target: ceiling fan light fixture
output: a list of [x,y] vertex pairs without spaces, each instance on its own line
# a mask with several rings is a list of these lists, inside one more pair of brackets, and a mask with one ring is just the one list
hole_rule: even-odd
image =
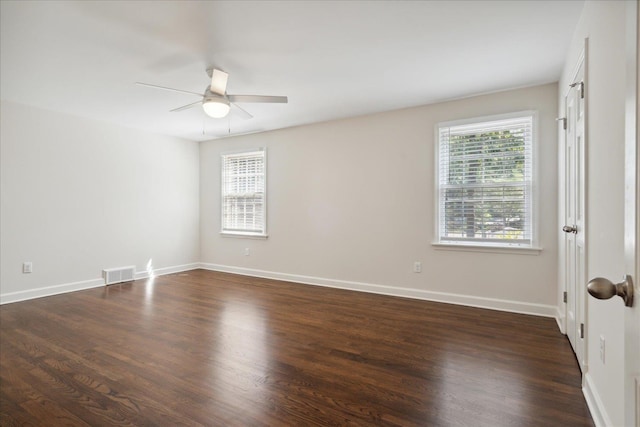
[[225,117],[229,113],[230,109],[229,101],[221,97],[208,97],[203,100],[203,109],[207,115],[213,118],[221,118]]

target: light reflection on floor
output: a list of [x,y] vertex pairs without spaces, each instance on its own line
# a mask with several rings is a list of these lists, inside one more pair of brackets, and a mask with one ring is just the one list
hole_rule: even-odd
[[[444,425],[460,417],[460,412],[467,412],[470,417],[475,417],[478,421],[478,425],[489,425],[503,423],[510,418],[517,420],[536,415],[523,412],[523,402],[531,399],[527,385],[517,371],[511,371],[508,366],[488,365],[487,355],[479,351],[477,355],[457,353],[455,349],[441,353],[446,356],[439,362],[441,373],[438,377],[438,400],[434,406],[437,410],[437,419]],[[501,411],[496,411],[491,403],[496,400],[509,402],[510,413],[503,413],[504,405],[500,405]]]
[[153,306],[153,302],[155,287],[155,277],[151,277],[146,280],[145,284],[144,309],[144,315],[152,315],[154,307]]
[[[217,346],[213,351],[211,363],[212,373],[211,382],[213,387],[225,390],[225,395],[216,397],[218,406],[221,400],[227,405],[234,407],[241,401],[246,403],[237,407],[235,413],[243,413],[246,421],[259,420],[261,408],[269,397],[269,393],[265,389],[269,376],[270,355],[268,345],[267,316],[265,312],[251,302],[227,301],[223,309],[218,324],[218,328],[212,331],[215,335],[212,341]],[[246,405],[247,401],[254,402],[254,405]]]

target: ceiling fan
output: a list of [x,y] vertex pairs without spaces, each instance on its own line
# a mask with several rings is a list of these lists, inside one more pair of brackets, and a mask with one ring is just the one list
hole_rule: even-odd
[[236,103],[287,103],[289,99],[285,96],[245,95],[234,95],[225,93],[229,74],[216,68],[208,68],[207,73],[211,79],[211,83],[206,88],[204,94],[139,82],[135,82],[138,85],[200,96],[201,100],[170,110],[170,112],[176,112],[185,110],[201,104],[205,113],[211,117],[216,118],[222,118],[228,115],[232,104],[239,111],[241,115],[248,119],[253,117],[252,115],[237,105]]

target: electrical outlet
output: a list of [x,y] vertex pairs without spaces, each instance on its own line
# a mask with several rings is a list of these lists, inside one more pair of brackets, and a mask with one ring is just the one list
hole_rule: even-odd
[[244,254],[245,256],[249,256],[250,254],[250,250],[249,248],[245,248],[244,250]]
[[32,262],[24,262],[22,268],[23,273],[32,273],[33,271],[33,266]]
[[605,338],[602,334],[600,337],[600,359],[604,365],[605,362]]
[[414,273],[421,273],[422,269],[422,263],[419,261],[415,261],[414,264],[413,269]]

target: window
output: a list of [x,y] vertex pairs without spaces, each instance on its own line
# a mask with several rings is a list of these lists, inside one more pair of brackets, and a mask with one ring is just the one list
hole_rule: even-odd
[[222,233],[251,236],[266,236],[266,157],[264,148],[250,151],[222,155],[221,203],[222,207],[222,222],[221,229]]
[[436,243],[501,247],[520,247],[531,248],[533,244],[533,174],[534,112],[513,114],[482,120],[438,124],[439,147],[437,164],[438,172],[438,204],[437,227],[438,239]]

